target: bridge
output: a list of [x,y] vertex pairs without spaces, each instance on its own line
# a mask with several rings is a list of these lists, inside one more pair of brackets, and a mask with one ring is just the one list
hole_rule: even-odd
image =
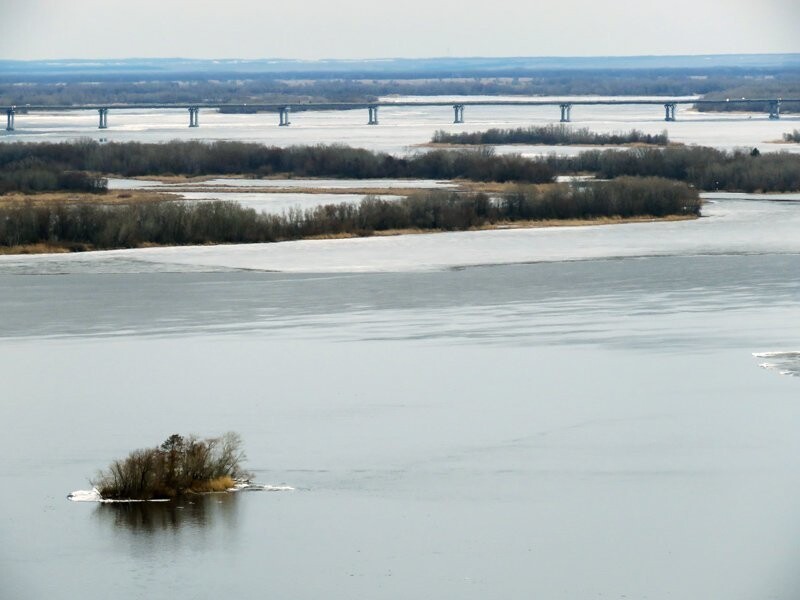
[[455,102],[437,101],[363,102],[345,103],[339,102],[321,103],[271,104],[191,103],[136,103],[69,105],[19,105],[0,107],[7,115],[7,131],[14,131],[16,115],[34,112],[98,111],[99,119],[98,129],[108,129],[108,110],[155,109],[183,109],[188,111],[190,128],[199,127],[199,115],[201,109],[217,110],[242,113],[255,112],[274,112],[278,114],[280,127],[290,125],[289,116],[291,111],[368,110],[367,125],[378,125],[378,110],[382,107],[426,107],[451,106],[454,112],[454,123],[464,123],[464,112],[466,106],[490,106],[494,107],[521,106],[552,106],[560,108],[560,122],[571,122],[571,111],[574,106],[605,105],[609,106],[628,105],[663,105],[666,122],[676,121],[676,107],[681,104],[708,105],[725,103],[740,105],[745,108],[752,105],[767,106],[770,120],[780,119],[782,102],[798,103],[800,99],[785,99],[779,98],[710,100],[677,98],[668,99],[552,100],[486,100]]

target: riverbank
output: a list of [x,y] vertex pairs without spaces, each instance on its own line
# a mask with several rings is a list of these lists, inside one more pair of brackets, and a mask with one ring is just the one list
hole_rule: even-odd
[[[672,215],[663,217],[644,216],[623,218],[601,217],[589,219],[539,220],[513,221],[493,223],[461,230],[467,232],[505,230],[585,227],[647,223],[689,221],[701,218],[696,215]],[[46,243],[26,244],[7,247],[0,246],[0,256],[13,256],[59,254],[67,254],[79,252],[96,252],[110,250],[180,247],[176,244],[160,244],[149,242],[144,242],[134,246],[111,248],[96,248],[89,244],[61,243]],[[346,233],[312,235],[285,241],[307,241],[340,240],[373,237],[388,237],[443,233],[449,230],[441,229],[400,228],[373,232],[368,234]],[[241,245],[208,242],[201,246]]]
[[158,201],[160,195],[142,191],[143,200],[137,200],[135,191],[116,192],[106,202],[93,197],[82,203],[75,196],[68,195],[20,203],[19,197],[0,207],[0,246],[8,253],[32,253],[44,250],[79,252],[86,250],[217,244],[251,243],[399,234],[412,232],[461,231],[529,226],[541,223],[574,224],[578,222],[598,223],[619,220],[699,216],[701,203],[697,191],[682,183],[656,178],[621,177],[613,181],[589,182],[579,185],[562,184],[519,186],[503,194],[425,190],[397,199],[366,195],[360,202],[329,203],[307,208],[290,209],[277,214],[261,212],[232,201],[209,200],[200,202],[173,200]]

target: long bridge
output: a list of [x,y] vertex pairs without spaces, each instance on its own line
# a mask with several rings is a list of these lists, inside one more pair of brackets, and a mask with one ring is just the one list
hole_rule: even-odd
[[726,104],[767,106],[770,120],[780,119],[782,102],[798,103],[800,99],[784,99],[780,98],[711,100],[678,98],[663,99],[554,100],[484,100],[453,102],[445,101],[352,102],[273,104],[195,103],[140,103],[61,105],[17,105],[0,107],[7,115],[7,131],[15,131],[15,115],[34,112],[97,111],[99,116],[99,129],[108,129],[108,114],[110,110],[153,109],[183,109],[188,111],[190,127],[199,127],[200,109],[207,109],[241,113],[260,112],[274,112],[278,114],[280,127],[291,125],[289,118],[290,112],[307,111],[352,110],[364,109],[368,111],[367,125],[378,125],[378,109],[382,107],[424,107],[451,106],[454,112],[454,123],[463,123],[465,106],[552,106],[560,108],[560,122],[565,123],[571,121],[571,110],[573,106],[601,105],[615,106],[620,105],[662,105],[665,111],[665,121],[676,121],[676,106],[683,104],[701,105]]

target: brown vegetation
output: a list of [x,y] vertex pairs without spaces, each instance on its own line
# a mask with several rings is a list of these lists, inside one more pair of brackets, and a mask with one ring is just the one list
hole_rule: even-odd
[[99,206],[95,204],[30,204],[0,207],[0,246],[13,247],[48,244],[71,250],[133,248],[149,245],[171,245],[269,242],[304,239],[373,235],[382,232],[413,231],[452,231],[491,227],[501,224],[536,221],[612,219],[638,217],[695,216],[699,214],[701,202],[696,191],[683,183],[656,178],[622,177],[613,181],[542,185],[517,186],[499,195],[437,191],[421,191],[400,200],[389,200],[368,196],[358,204],[330,204],[307,209],[292,209],[282,214],[262,214],[232,202],[134,202]]
[[480,145],[519,144],[542,145],[625,145],[629,144],[666,146],[669,142],[666,129],[658,134],[648,134],[635,129],[627,132],[601,133],[591,131],[587,128],[574,128],[559,123],[540,126],[533,126],[510,129],[495,128],[480,132],[448,132],[443,130],[435,131],[431,144]]
[[185,494],[226,491],[234,486],[236,479],[246,476],[241,466],[244,456],[239,435],[231,431],[218,438],[197,439],[193,436],[185,437],[174,434],[158,447],[134,450],[127,458],[115,461],[92,482],[103,499],[128,500],[145,500],[174,498]]

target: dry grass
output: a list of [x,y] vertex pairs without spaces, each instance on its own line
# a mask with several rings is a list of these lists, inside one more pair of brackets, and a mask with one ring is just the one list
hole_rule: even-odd
[[[455,191],[476,193],[497,194],[501,194],[512,193],[521,187],[518,183],[510,182],[479,182],[468,180],[462,180],[458,179],[453,181],[457,186]],[[526,184],[525,188],[531,189],[544,190],[557,184]]]
[[555,220],[533,221],[522,221],[500,222],[473,229],[475,230],[516,229],[522,229],[556,227],[594,226],[636,223],[667,222],[693,220],[699,218],[695,215],[669,215],[664,217],[643,216],[629,217],[600,217],[592,219],[571,219]]
[[224,492],[234,487],[235,485],[235,480],[229,476],[222,476],[215,479],[200,483],[192,486],[192,491],[197,493],[212,492]]
[[[0,255],[18,255],[37,254],[60,253],[67,253],[75,251],[67,246],[43,243],[23,245],[11,246],[0,246]],[[91,248],[84,248],[85,251]]]
[[[469,231],[478,231],[564,227],[591,226],[639,223],[684,221],[698,219],[696,215],[670,215],[663,217],[644,216],[630,217],[600,217],[592,219],[535,220],[507,221],[487,224],[463,230],[449,230],[450,232]],[[370,232],[366,234],[349,233],[324,234],[302,238],[304,240],[324,240],[347,239],[362,237],[388,237],[392,236],[441,233],[447,230],[439,229],[402,228],[404,229],[393,229]]]
[[16,193],[0,195],[0,207],[11,207],[31,204],[35,206],[61,204],[75,205],[80,204],[103,205],[111,205],[148,202],[159,202],[167,200],[175,200],[175,196],[171,194],[140,190],[116,190],[101,194],[78,193],[62,192],[51,192],[32,194],[24,194]]

